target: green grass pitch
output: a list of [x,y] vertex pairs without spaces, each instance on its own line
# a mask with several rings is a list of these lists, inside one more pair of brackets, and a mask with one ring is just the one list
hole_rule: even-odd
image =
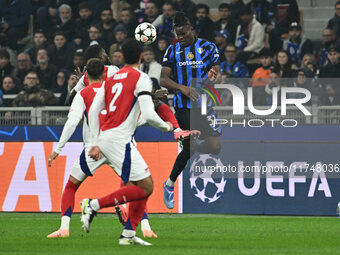
[[[193,254],[320,254],[340,254],[340,219],[335,217],[310,217],[256,216],[215,215],[201,214],[154,214],[149,216],[154,231],[158,235],[158,239],[146,239],[154,245],[149,247],[133,246],[122,247],[117,244],[122,228],[115,215],[105,214],[99,214],[94,220],[91,226],[91,232],[87,234],[82,231],[79,214],[74,214],[71,221],[70,237],[62,239],[47,239],[46,235],[57,229],[60,223],[60,215],[53,213],[0,213],[0,254],[40,254],[44,255],[55,254],[61,255],[68,254],[97,254],[101,255],[110,254],[141,254],[145,255],[180,254],[188,255]],[[137,234],[141,236],[140,229]]]

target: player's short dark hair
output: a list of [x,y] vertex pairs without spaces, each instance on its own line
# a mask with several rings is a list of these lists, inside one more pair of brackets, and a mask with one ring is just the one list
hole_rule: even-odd
[[79,3],[78,8],[79,10],[83,9],[87,9],[91,11],[91,7],[89,3],[85,1],[86,2],[83,2]]
[[234,45],[236,44],[231,43],[228,43],[225,48],[226,49],[228,47],[234,47],[232,48],[236,49],[238,48]]
[[138,63],[140,56],[142,52],[141,44],[136,40],[132,38],[125,40],[124,43],[122,45],[122,51],[125,61],[126,64],[130,64],[130,65]]
[[10,56],[7,50],[5,49],[1,49],[0,52],[0,58],[3,58],[10,59]]
[[104,71],[104,65],[101,61],[100,59],[96,58],[92,58],[88,60],[86,66],[86,70],[90,78],[90,79],[94,80],[101,79]]
[[335,6],[340,5],[340,0],[338,0],[335,4]]
[[154,55],[155,53],[155,52],[153,48],[149,46],[145,46],[143,50],[143,52],[147,52],[148,51],[153,53]]
[[64,32],[62,31],[58,31],[53,34],[53,38],[54,40],[56,36],[63,36],[66,40],[67,38]]
[[179,12],[177,11],[174,17],[173,21],[173,25],[174,29],[176,27],[188,26],[191,26],[190,20],[187,18],[183,12]]
[[100,57],[100,53],[104,50],[103,49],[99,44],[94,44],[96,45],[92,45],[87,48],[84,55],[85,61],[86,63],[89,59],[94,58],[98,58]]
[[200,3],[202,4],[197,4],[196,7],[196,12],[200,9],[205,9],[207,13],[208,14],[209,14],[209,10],[210,10],[208,6],[209,5],[204,4]]
[[165,4],[164,2],[162,6],[167,5],[173,6],[172,7],[174,10],[175,8],[175,7],[174,3],[170,1],[166,1]]
[[225,9],[231,10],[230,9],[230,5],[227,3],[223,3],[218,6],[218,10]]

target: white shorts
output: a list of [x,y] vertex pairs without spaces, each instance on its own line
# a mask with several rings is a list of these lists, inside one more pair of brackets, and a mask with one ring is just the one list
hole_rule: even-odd
[[88,156],[89,150],[91,148],[84,148],[79,158],[75,162],[71,171],[71,175],[75,178],[80,181],[84,181],[88,176],[92,176],[98,168],[104,164],[108,164],[112,167],[108,162],[106,158],[103,156],[98,160],[96,161],[90,157]]
[[135,143],[131,141],[127,143],[122,142],[118,142],[114,139],[110,138],[108,133],[101,135],[105,132],[102,132],[100,136],[99,135],[98,145],[102,153],[118,175],[120,176],[124,183],[126,183],[129,181],[138,181],[146,178],[150,176],[150,172],[148,167],[146,163],[137,149]]

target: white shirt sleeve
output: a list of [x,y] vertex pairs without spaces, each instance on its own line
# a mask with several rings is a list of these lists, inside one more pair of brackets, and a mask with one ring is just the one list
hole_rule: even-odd
[[104,81],[101,87],[96,94],[93,101],[89,111],[89,117],[88,115],[89,122],[90,138],[90,142],[94,145],[96,145],[98,136],[99,134],[100,123],[99,116],[100,112],[105,108],[105,83]]
[[65,124],[60,138],[57,146],[55,150],[56,153],[60,154],[65,145],[73,134],[76,128],[83,116],[85,109],[85,104],[83,99],[79,92],[77,93],[70,107],[68,118]]
[[147,94],[141,95],[138,94],[144,92],[151,93],[152,89],[152,83],[149,77],[145,73],[141,72],[141,75],[137,83],[136,87],[135,94],[138,98],[138,101],[141,111],[142,118],[149,124],[152,126],[165,132],[170,131],[170,129],[169,125],[162,120],[155,111],[153,102],[151,96]]
[[78,81],[76,85],[75,86],[72,91],[74,90],[74,91],[78,92],[84,88],[85,87],[84,80],[84,74]]
[[119,71],[119,68],[118,67],[114,65],[109,65],[111,66],[108,66],[107,76],[108,78],[112,76],[118,71]]

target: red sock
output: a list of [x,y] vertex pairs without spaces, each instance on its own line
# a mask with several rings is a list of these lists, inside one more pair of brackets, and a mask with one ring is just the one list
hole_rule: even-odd
[[130,230],[136,230],[136,228],[141,220],[142,217],[144,212],[145,207],[147,202],[147,198],[144,198],[146,199],[131,202],[130,204],[129,202],[128,219],[126,223],[125,228],[125,229]]
[[79,186],[68,180],[68,181],[63,192],[61,202],[61,215],[63,216],[67,216],[71,217],[73,210],[74,206],[75,194]]
[[163,121],[168,121],[173,125],[174,129],[179,128],[179,125],[175,116],[170,108],[167,104],[161,104],[156,110],[157,114],[160,116]]
[[133,201],[140,200],[146,198],[146,195],[143,189],[135,185],[128,185],[130,186],[125,186],[120,188],[114,192],[108,195],[98,199],[99,204],[100,208],[102,208],[114,206],[118,204],[122,204]]

